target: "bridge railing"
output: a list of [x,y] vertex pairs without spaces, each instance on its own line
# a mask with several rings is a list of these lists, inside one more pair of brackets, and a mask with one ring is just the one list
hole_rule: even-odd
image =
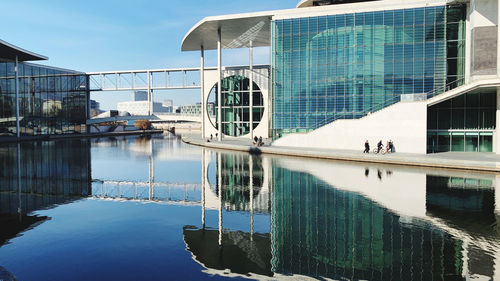
[[[89,87],[90,91],[123,91],[146,90],[190,89],[196,89],[200,88],[200,68],[173,68],[171,69],[137,70],[114,71],[100,72],[90,72],[86,73],[89,78]],[[209,67],[204,70],[214,70],[214,67]]]

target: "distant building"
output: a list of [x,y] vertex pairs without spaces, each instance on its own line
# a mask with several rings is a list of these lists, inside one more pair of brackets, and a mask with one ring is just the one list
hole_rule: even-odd
[[[123,111],[129,112],[132,115],[148,115],[149,111],[149,106],[148,101],[130,101],[126,102],[119,102],[117,106],[118,111],[122,112]],[[156,113],[170,113],[172,112],[172,108],[164,107],[162,103],[157,102],[153,102],[153,114]]]
[[174,111],[173,108],[173,100],[169,99],[168,100],[164,100],[163,105],[162,105],[168,113],[172,113]]
[[[180,113],[184,115],[190,115],[197,116],[201,115],[201,103],[197,103],[193,105],[184,105],[180,107]],[[211,114],[214,110],[214,103],[208,103],[207,106],[207,112],[208,110],[210,116],[212,116],[212,114]]]
[[147,91],[134,91],[132,97],[133,101],[147,101],[148,99],[147,95]]

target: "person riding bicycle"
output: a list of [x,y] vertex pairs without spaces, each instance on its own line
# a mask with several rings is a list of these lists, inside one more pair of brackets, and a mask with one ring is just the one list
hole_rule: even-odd
[[383,143],[382,145],[382,140],[380,140],[377,144],[377,153],[380,152],[381,148],[382,150]]

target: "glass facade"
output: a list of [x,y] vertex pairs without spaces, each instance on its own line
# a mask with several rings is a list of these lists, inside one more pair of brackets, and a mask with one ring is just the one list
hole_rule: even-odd
[[[85,122],[86,124],[87,83],[86,74],[25,63],[19,63],[19,92],[20,134],[26,136],[56,134],[80,133],[86,131]],[[15,74],[14,70],[15,64],[11,62],[0,62],[0,136],[16,136]]]
[[91,191],[90,148],[90,140],[67,140],[63,141],[52,141],[26,142],[20,143],[20,172],[17,168],[17,144],[5,144],[0,147],[0,215],[11,214],[18,214],[18,210],[22,208],[22,213],[26,214],[36,210],[45,209],[57,204],[61,204],[89,196]]
[[277,20],[272,23],[273,111],[273,137],[295,132],[308,132],[338,119],[352,119],[361,117],[399,101],[402,94],[441,92],[445,90],[448,83],[457,86],[464,76],[465,47],[465,6],[443,6],[396,10]]
[[428,132],[427,141],[427,149],[428,153],[451,151],[486,152],[491,152],[493,147],[493,133],[496,127],[496,110],[497,98],[495,90],[490,92],[477,92],[464,94],[455,98],[448,100],[428,108],[427,125]]
[[[241,136],[250,133],[250,94],[249,79],[239,75],[233,75],[222,80],[222,131],[224,135],[233,136]],[[264,112],[264,105],[263,96],[258,86],[254,81],[253,86],[253,128],[255,129],[259,124]],[[214,104],[214,107],[207,107],[208,113],[213,126],[218,129],[217,114],[218,110],[217,89],[217,85],[215,85],[210,92],[208,104]]]
[[[462,280],[463,264],[462,241],[424,221],[420,221],[414,225],[408,223],[408,218],[388,210],[376,203],[357,193],[338,189],[307,173],[291,171],[281,167],[273,166],[272,225],[272,267],[274,271],[286,275],[297,274],[337,280]],[[441,196],[441,202],[433,202],[435,211],[441,205],[449,206],[454,202],[446,202],[447,196]]]

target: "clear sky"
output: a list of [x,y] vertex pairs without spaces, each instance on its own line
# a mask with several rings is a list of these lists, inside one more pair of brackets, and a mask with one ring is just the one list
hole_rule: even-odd
[[[60,0],[1,0],[0,7],[2,14],[0,18],[1,33],[0,39],[26,49],[50,57],[43,64],[86,72],[95,71],[146,69],[199,66],[199,52],[180,52],[182,39],[188,30],[200,20],[207,16],[259,11],[294,8],[300,0],[116,0],[90,0],[82,1]],[[155,100],[173,99],[175,105],[188,104],[199,102],[199,91],[187,91],[173,92],[169,91],[156,94]],[[92,99],[99,101],[104,109],[116,108],[116,102],[130,99],[130,93],[106,92],[92,95]],[[223,57],[223,65],[248,64],[248,49],[227,51]],[[268,63],[269,55],[263,55],[267,50],[256,50],[255,63]],[[216,53],[207,51],[206,62],[207,66],[216,66]]]

